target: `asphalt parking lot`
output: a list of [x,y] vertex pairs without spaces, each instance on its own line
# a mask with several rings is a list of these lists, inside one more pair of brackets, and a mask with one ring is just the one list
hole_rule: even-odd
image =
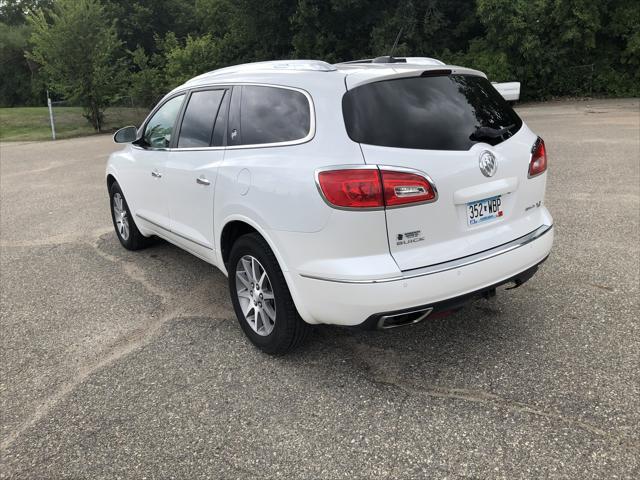
[[551,257],[524,288],[499,292],[495,299],[476,302],[452,316],[389,332],[360,332],[331,327],[318,327],[305,347],[283,359],[266,356],[250,346],[235,321],[224,276],[208,264],[164,242],[138,253],[123,250],[112,231],[103,171],[107,155],[116,148],[108,135],[42,143],[4,144],[0,147],[1,346],[0,379],[2,478],[467,478],[637,478],[640,474],[640,338],[639,311],[640,233],[640,103],[639,99],[538,104],[518,108],[527,123],[545,139],[551,157],[547,204],[556,221],[556,243]]

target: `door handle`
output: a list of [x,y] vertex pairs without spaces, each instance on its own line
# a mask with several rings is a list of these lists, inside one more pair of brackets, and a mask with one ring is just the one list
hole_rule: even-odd
[[151,176],[155,178],[160,178],[162,177],[162,173],[161,173],[156,170],[155,170],[151,172]]
[[211,182],[207,179],[203,177],[200,177],[196,179],[196,183],[207,186],[210,185]]

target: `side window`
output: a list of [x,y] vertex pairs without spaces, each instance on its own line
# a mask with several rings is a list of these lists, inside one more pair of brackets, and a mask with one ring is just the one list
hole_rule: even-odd
[[298,91],[281,88],[262,86],[243,86],[240,102],[240,144],[247,145],[275,143],[292,141],[301,139],[307,136],[310,131],[311,117],[309,102],[304,94]]
[[189,99],[181,125],[177,146],[179,148],[210,147],[214,128],[214,123],[222,100],[225,93],[225,89],[215,90],[197,91],[192,93]]
[[184,95],[179,95],[167,101],[153,116],[146,125],[143,137],[145,144],[153,148],[168,148],[170,143],[176,119],[180,110]]

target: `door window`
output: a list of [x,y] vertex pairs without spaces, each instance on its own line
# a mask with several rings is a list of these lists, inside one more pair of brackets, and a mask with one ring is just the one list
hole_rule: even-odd
[[154,148],[168,148],[171,141],[171,137],[184,96],[185,95],[179,95],[170,99],[160,107],[148,122],[145,127],[143,138],[145,145]]
[[207,147],[211,146],[214,127],[214,123],[218,114],[222,100],[225,94],[225,89],[215,90],[197,91],[192,93],[186,108],[180,131],[177,148],[188,148]]

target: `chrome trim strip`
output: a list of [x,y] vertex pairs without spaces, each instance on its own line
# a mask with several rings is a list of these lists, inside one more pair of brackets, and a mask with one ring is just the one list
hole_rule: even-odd
[[311,275],[301,273],[300,276],[311,279],[340,283],[357,284],[367,284],[384,283],[410,279],[434,274],[463,267],[489,259],[509,252],[533,242],[552,230],[553,225],[542,225],[537,229],[530,233],[512,241],[488,250],[457,259],[416,269],[402,271],[402,275],[389,278],[362,280],[353,280],[330,278]]
[[136,213],[135,216],[161,229],[174,235],[197,245],[203,248],[213,251],[213,248],[187,237],[172,230],[164,227],[156,223],[141,215]]
[[179,152],[202,151],[217,151],[224,150],[228,147],[220,146],[217,146],[213,147],[188,147],[172,148],[168,148],[165,150],[172,152]]

